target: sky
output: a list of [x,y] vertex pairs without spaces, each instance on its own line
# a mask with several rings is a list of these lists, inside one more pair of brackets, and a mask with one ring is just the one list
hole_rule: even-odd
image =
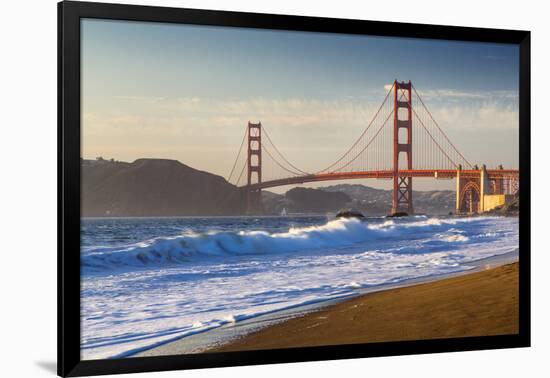
[[[309,173],[322,169],[340,157],[362,132],[385,96],[388,85],[396,79],[402,81],[411,80],[438,123],[461,152],[473,163],[517,168],[519,159],[519,121],[518,117],[519,51],[516,45],[461,42],[240,28],[195,26],[159,23],[84,19],[81,24],[82,156],[89,160],[100,156],[128,162],[140,158],[163,158],[176,159],[192,167],[227,177],[241,143],[247,121],[261,122],[280,151],[295,165]],[[414,185],[419,189],[452,187],[452,183],[438,183],[433,179]],[[353,182],[378,187],[388,187],[387,183],[357,179]]]

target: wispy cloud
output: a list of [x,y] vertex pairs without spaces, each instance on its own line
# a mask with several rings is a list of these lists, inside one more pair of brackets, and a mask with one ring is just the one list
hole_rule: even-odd
[[466,99],[481,100],[489,102],[491,101],[506,100],[517,100],[519,96],[516,91],[464,91],[449,89],[433,89],[431,90],[419,90],[418,92],[422,98],[443,98],[441,99],[449,98]]
[[[508,100],[516,100],[520,97],[518,91],[508,90],[476,91],[468,91],[440,88],[442,89],[427,89],[417,90],[418,94],[423,98],[438,99],[460,99],[481,100],[489,102]],[[393,83],[384,85],[384,89],[387,93],[393,87]]]
[[[127,156],[140,157],[140,151],[149,151],[159,157],[177,158],[190,164],[221,173],[230,168],[232,154],[239,147],[247,121],[262,121],[277,145],[291,161],[301,161],[303,169],[314,170],[320,166],[330,164],[340,153],[351,145],[371,120],[379,104],[356,98],[331,99],[275,98],[214,99],[194,97],[168,98],[133,96],[120,96],[112,101],[111,108],[98,111],[84,108],[83,121],[83,149],[86,155],[96,156],[101,155],[123,159]],[[489,95],[473,92],[438,90],[421,94],[435,119],[466,155],[474,155],[478,152],[469,146],[472,137],[486,133],[497,132],[501,135],[516,135],[518,128],[518,112],[516,103],[507,100],[508,92],[499,97],[495,91]],[[484,144],[489,145],[493,141],[487,140]]]

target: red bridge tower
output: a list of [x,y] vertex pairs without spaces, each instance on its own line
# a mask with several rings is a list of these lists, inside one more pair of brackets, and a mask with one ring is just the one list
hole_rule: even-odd
[[[262,182],[262,156],[261,133],[261,121],[256,124],[248,122],[248,146],[247,169],[247,185],[258,184]],[[262,212],[261,195],[261,189],[247,190],[247,212],[250,214],[257,214]]]
[[[393,150],[393,185],[392,214],[399,212],[413,213],[412,194],[412,177],[400,176],[399,174],[401,153],[404,153],[406,160],[406,170],[412,170],[412,114],[411,93],[412,85],[410,80],[408,83],[394,80],[394,127]],[[399,132],[404,129],[403,133]]]

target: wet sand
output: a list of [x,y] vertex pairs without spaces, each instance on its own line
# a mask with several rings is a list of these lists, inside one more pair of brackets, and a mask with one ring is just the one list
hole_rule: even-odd
[[359,343],[457,337],[512,334],[518,333],[519,325],[519,313],[518,262],[482,271],[421,284],[366,294],[260,330],[218,347],[208,350],[207,352],[250,350]]

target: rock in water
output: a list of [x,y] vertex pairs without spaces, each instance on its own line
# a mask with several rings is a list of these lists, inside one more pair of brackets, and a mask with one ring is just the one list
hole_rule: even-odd
[[396,212],[387,216],[388,217],[392,218],[397,217],[405,217],[409,215],[408,213],[404,212]]
[[361,212],[348,209],[342,209],[336,214],[336,218],[365,218],[365,217]]

